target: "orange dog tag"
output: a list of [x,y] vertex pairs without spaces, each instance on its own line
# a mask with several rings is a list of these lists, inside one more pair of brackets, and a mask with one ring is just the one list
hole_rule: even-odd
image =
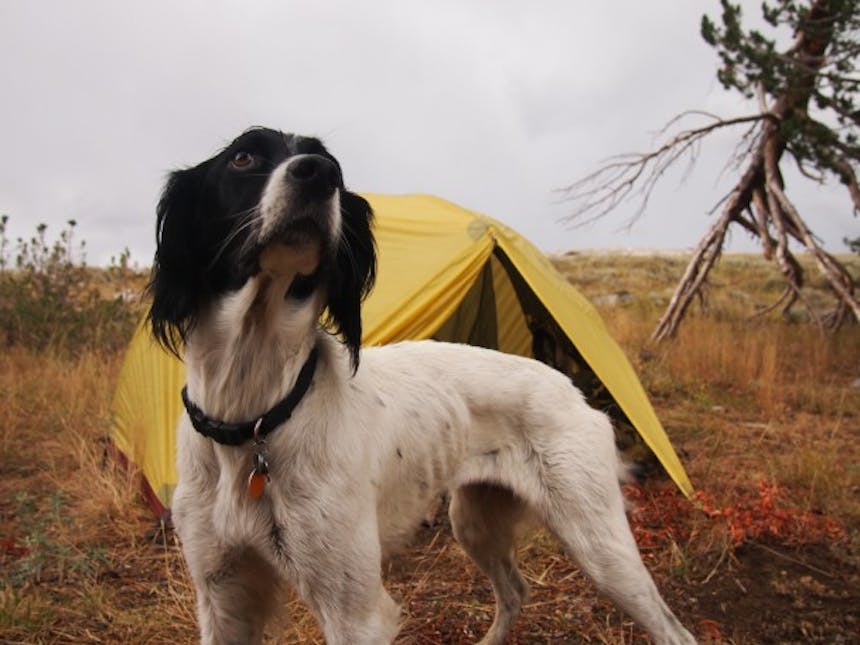
[[251,472],[248,481],[248,490],[249,496],[253,499],[257,499],[261,497],[265,490],[268,479],[268,476],[255,470]]
[[263,454],[257,451],[254,456],[254,467],[249,476],[248,483],[248,490],[249,496],[253,499],[259,499],[263,494],[269,479],[269,471],[267,462]]

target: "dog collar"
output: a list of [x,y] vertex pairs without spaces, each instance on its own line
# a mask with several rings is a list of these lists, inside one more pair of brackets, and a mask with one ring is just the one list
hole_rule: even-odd
[[182,389],[181,394],[184,405],[195,430],[201,434],[223,445],[238,446],[252,439],[260,440],[281,424],[288,420],[310,386],[316,367],[318,352],[316,345],[311,351],[300,371],[295,384],[291,391],[279,402],[268,411],[253,421],[238,423],[231,423],[211,418],[189,399],[186,385]]

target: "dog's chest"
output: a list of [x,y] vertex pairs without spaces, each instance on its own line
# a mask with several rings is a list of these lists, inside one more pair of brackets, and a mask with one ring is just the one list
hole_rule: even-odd
[[360,512],[362,496],[370,498],[366,492],[370,482],[361,483],[359,473],[366,472],[356,450],[337,451],[325,438],[325,426],[321,422],[305,423],[302,414],[286,426],[275,431],[283,436],[272,437],[266,453],[269,468],[268,481],[262,494],[256,499],[249,489],[249,481],[254,471],[255,447],[251,445],[222,450],[218,457],[218,477],[209,511],[214,532],[219,542],[237,547],[248,546],[265,555],[290,556],[297,543],[323,539],[329,523],[350,523],[349,515]]
[[274,490],[270,475],[263,476],[268,480],[260,496],[254,497],[251,488],[251,479],[254,473],[254,451],[250,448],[243,447],[235,449],[238,454],[222,463],[211,509],[212,525],[217,537],[226,544],[243,545],[258,545],[264,543],[271,532],[273,523],[272,507]]

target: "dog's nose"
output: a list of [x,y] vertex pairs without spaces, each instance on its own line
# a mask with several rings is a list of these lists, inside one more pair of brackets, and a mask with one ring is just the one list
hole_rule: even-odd
[[340,177],[338,168],[332,161],[320,155],[312,154],[305,154],[293,158],[288,164],[285,177],[287,182],[309,196],[326,197],[332,194],[339,184]]

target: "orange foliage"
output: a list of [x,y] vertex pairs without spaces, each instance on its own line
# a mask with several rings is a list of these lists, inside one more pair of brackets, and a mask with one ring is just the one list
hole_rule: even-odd
[[730,502],[718,502],[715,494],[701,489],[695,493],[692,501],[686,500],[671,484],[655,487],[625,486],[625,494],[636,504],[631,516],[631,525],[639,547],[645,553],[658,549],[670,543],[689,544],[695,541],[705,527],[700,522],[703,517],[724,530],[733,549],[752,541],[767,541],[788,546],[796,546],[843,540],[846,534],[844,526],[837,520],[817,512],[801,509],[789,499],[787,491],[777,483],[761,480],[755,490],[736,490]]

